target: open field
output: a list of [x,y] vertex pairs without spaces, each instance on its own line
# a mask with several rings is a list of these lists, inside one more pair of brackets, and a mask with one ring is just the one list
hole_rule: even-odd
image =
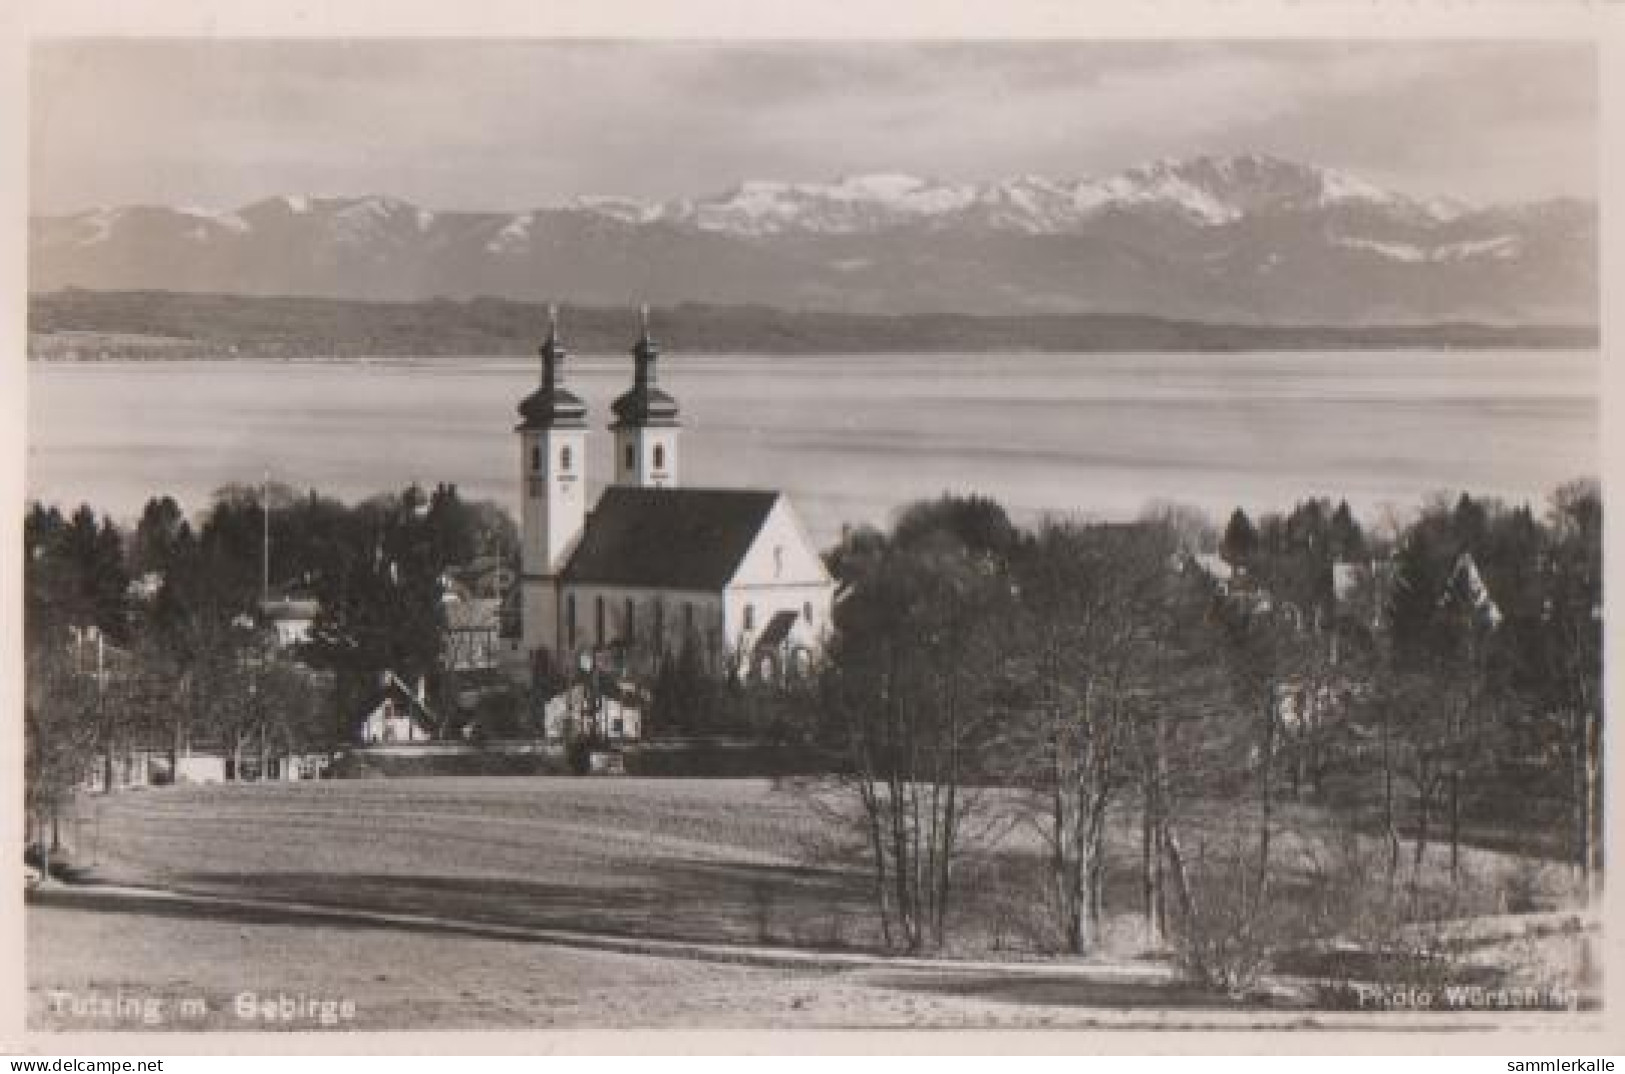
[[[430,929],[400,929],[341,922],[315,924],[272,913],[167,909],[139,902],[44,896],[28,909],[28,1024],[33,1030],[81,1032],[431,1030],[808,1030],[864,1028],[1099,1030],[1275,1028],[1279,1029],[1478,1028],[1593,1031],[1601,1024],[1598,1012],[1458,1012],[1447,1018],[1366,1011],[1329,1012],[1249,1007],[1153,976],[1084,976],[1043,971],[1012,975],[968,969],[770,969],[492,939]],[[123,1010],[97,1009],[98,1002],[122,1000]],[[260,1005],[241,1006],[246,994]]]
[[[28,1025],[39,1031],[208,1031],[756,1029],[926,1028],[930,1029],[1395,1028],[1373,1012],[1309,1012],[1287,1005],[1275,1010],[1243,1009],[1234,1002],[1167,981],[1085,977],[1043,971],[1011,976],[975,970],[867,969],[837,971],[761,968],[491,939],[429,929],[395,929],[340,922],[315,924],[273,914],[165,909],[126,900],[69,899],[65,906],[46,896],[28,909],[29,971]],[[1515,1016],[1467,1012],[1449,1023],[1580,1029],[1596,1026],[1595,1013],[1533,1012]],[[262,1007],[239,1007],[243,995],[294,1004],[273,1016]],[[121,998],[140,1005],[109,1013],[94,1004]],[[1429,1015],[1416,1025],[1440,1027],[1440,1020]]]
[[[162,788],[82,801],[77,819],[64,832],[95,879],[215,894],[233,894],[664,939],[864,948],[876,943],[867,876],[859,863],[828,854],[827,829],[807,792],[763,780],[462,777]],[[1031,954],[1045,947],[1040,846],[1030,825],[1016,820],[990,825],[1002,834],[994,848],[965,863],[960,886],[965,921],[956,931],[970,953]],[[1137,904],[1139,835],[1131,805],[1112,818],[1107,913],[1131,926]],[[1474,875],[1496,881],[1521,872],[1534,897],[1564,871],[1490,850],[1468,849],[1463,860]],[[1324,866],[1325,847],[1306,847],[1288,832],[1313,830],[1321,823],[1313,810],[1280,806],[1279,857],[1299,860],[1303,871]],[[1243,836],[1216,810],[1193,810],[1184,835],[1194,855],[1233,847]],[[993,809],[1012,810],[1010,794],[994,791]],[[1437,846],[1428,860],[1442,870],[1445,850]],[[1133,953],[1131,936],[1116,952]]]
[[867,919],[862,876],[808,866],[800,847],[816,827],[800,797],[757,781],[473,777],[167,788],[89,801],[78,826],[79,860],[91,864],[95,878],[200,892],[240,894],[616,934],[692,940],[759,942],[864,941],[842,931]]
[[[758,780],[673,780],[485,777],[163,788],[83,800],[78,819],[63,828],[90,880],[259,902],[257,906],[162,904],[98,895],[93,886],[40,894],[27,913],[31,1024],[44,1028],[104,1028],[49,1007],[51,990],[159,996],[173,1014],[185,997],[206,996],[205,1028],[245,1029],[231,1005],[241,991],[352,998],[358,1011],[352,1028],[575,1026],[1080,1026],[1123,1022],[1125,1011],[1239,1012],[1232,1001],[1180,985],[1165,963],[1140,959],[1134,909],[1136,831],[1126,814],[1113,833],[1107,945],[1084,965],[1099,967],[1102,979],[1044,978],[1043,909],[1034,895],[1040,857],[1031,833],[1016,827],[962,879],[958,954],[1029,963],[1022,980],[871,968],[830,972],[690,961],[635,951],[582,950],[499,935],[502,928],[566,930],[606,937],[851,951],[876,945],[866,874],[816,851],[821,824],[806,792]],[[1498,966],[1513,958],[1548,980],[1585,960],[1585,938],[1571,935],[1501,951],[1486,946],[1480,957]],[[362,920],[365,913],[433,915],[468,927],[451,928]],[[1476,872],[1526,868],[1505,855],[1474,849],[1468,858]],[[356,912],[318,919],[269,909],[264,903],[304,904]],[[1190,832],[1193,846],[1225,839],[1217,824]]]

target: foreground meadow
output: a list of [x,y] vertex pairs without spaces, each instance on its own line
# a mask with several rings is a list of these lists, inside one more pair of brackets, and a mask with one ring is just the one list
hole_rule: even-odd
[[[997,845],[968,860],[961,885],[957,954],[1025,966],[1017,979],[946,962],[940,971],[731,965],[649,949],[595,950],[503,937],[502,928],[565,930],[602,937],[854,951],[878,947],[869,878],[859,862],[830,855],[828,797],[766,781],[483,777],[163,788],[85,800],[64,831],[83,882],[36,895],[28,912],[29,1023],[40,1028],[175,1028],[171,1025],[86,1024],[86,1016],[52,1009],[52,993],[156,996],[172,1015],[187,997],[205,997],[208,1013],[194,1029],[298,1028],[280,1024],[245,1025],[232,1006],[241,992],[351,997],[359,1013],[336,1028],[707,1026],[1076,1026],[1148,1024],[1132,1012],[1173,1011],[1177,1024],[1220,1022],[1249,1010],[1280,1023],[1326,1003],[1302,986],[1244,1000],[1189,987],[1166,957],[1146,952],[1138,931],[1132,862],[1136,835],[1127,817],[1113,830],[1106,941],[1089,959],[1054,960],[1041,889],[1042,849],[1018,822],[1003,825]],[[1590,937],[1567,934],[1479,945],[1478,963],[1527,982],[1579,981],[1586,973]],[[237,906],[185,900],[169,904],[98,893],[98,885],[135,885],[253,902]],[[1487,850],[1472,850],[1474,875],[1522,876],[1554,869]],[[449,927],[365,920],[376,912],[443,918]],[[334,908],[330,918],[273,909],[278,902]],[[1213,823],[1192,836],[1197,844],[1227,838]],[[1310,846],[1301,845],[1302,870],[1317,868]],[[1043,977],[1070,968],[1086,976]],[[1348,1014],[1376,1014],[1333,1002]]]
[[[1289,1007],[1262,1011],[1150,974],[1093,978],[1042,971],[1013,976],[975,969],[756,967],[485,938],[446,931],[373,927],[353,922],[314,923],[271,914],[188,908],[184,913],[128,900],[45,899],[29,908],[28,1026],[43,1032],[535,1030],[754,1030],[882,1028],[949,1029],[1370,1028],[1376,1020],[1367,1012],[1319,1014]],[[1545,1014],[1539,1024],[1560,1028],[1590,1025],[1589,1015]],[[121,1012],[95,1009],[96,1000],[122,996],[140,1003]],[[284,998],[292,1005],[269,1012],[263,1004]]]
[[[526,777],[465,777],[174,787],[84,799],[63,833],[74,844],[74,860],[94,882],[150,885],[186,892],[255,897],[657,939],[867,950],[878,943],[870,877],[860,857],[843,852],[829,794],[765,780]],[[959,955],[1032,958],[1054,948],[1045,896],[1044,849],[1014,796],[988,791],[983,824],[968,835],[956,889]],[[1561,909],[1566,871],[1556,864],[1497,850],[1466,848],[1463,915]],[[1142,955],[1136,868],[1141,847],[1132,808],[1111,818],[1103,957]],[[1346,848],[1314,837],[1325,825],[1312,809],[1281,810],[1279,856],[1297,863],[1285,879],[1307,882],[1325,876]],[[1192,817],[1187,836],[1196,857],[1232,845],[1247,820],[1212,811]],[[1444,847],[1433,847],[1425,877],[1437,890],[1447,888]]]
[[78,839],[77,859],[97,881],[154,885],[191,892],[232,894],[617,934],[692,940],[811,942],[806,930],[864,917],[862,876],[808,865],[802,849],[816,828],[803,799],[760,781],[469,777],[166,788],[86,801],[69,833]]

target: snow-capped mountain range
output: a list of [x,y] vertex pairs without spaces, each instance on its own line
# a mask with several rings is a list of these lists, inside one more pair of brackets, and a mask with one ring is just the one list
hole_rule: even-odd
[[1439,320],[1594,321],[1597,307],[1596,211],[1590,203],[1570,200],[1476,208],[1448,200],[1412,198],[1334,170],[1257,155],[1156,162],[1104,178],[1060,179],[1030,176],[975,183],[951,183],[893,173],[817,182],[748,181],[715,196],[660,201],[596,195],[522,213],[433,211],[391,197],[275,197],[227,212],[191,208],[119,207],[32,220],[32,288],[155,289],[410,300],[481,295],[591,303],[705,301],[868,312],[1142,312],[1197,319],[1302,323],[1396,323]]
[[1104,179],[1058,180],[1029,175],[993,182],[953,184],[898,173],[849,177],[825,184],[751,180],[722,195],[701,201],[640,202],[628,199],[588,197],[577,199],[576,206],[634,223],[668,222],[739,235],[763,235],[798,231],[844,234],[911,225],[942,226],[976,225],[1031,234],[1051,234],[1075,230],[1105,211],[1150,210],[1179,214],[1194,224],[1227,225],[1249,214],[1325,208],[1340,204],[1368,204],[1426,221],[1443,222],[1461,214],[1462,206],[1445,202],[1420,203],[1337,172],[1255,155],[1179,162],[1161,161]]

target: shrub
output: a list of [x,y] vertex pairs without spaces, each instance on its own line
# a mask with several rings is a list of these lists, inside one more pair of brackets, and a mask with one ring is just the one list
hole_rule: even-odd
[[1214,858],[1203,855],[1192,872],[1192,910],[1174,915],[1170,929],[1176,962],[1190,979],[1201,986],[1237,999],[1255,991],[1280,956],[1302,944],[1311,927],[1303,907],[1303,891],[1289,888],[1285,877],[1272,872],[1261,886],[1255,858],[1239,846],[1230,855]]
[[1232,881],[1234,877],[1208,884],[1192,912],[1181,917],[1174,931],[1176,960],[1185,973],[1201,986],[1238,998],[1252,990],[1270,967],[1275,938],[1271,936],[1273,918],[1263,911],[1258,899]]

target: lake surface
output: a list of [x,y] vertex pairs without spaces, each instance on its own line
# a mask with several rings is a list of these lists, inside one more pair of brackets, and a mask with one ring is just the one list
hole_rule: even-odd
[[[680,399],[685,420],[680,460],[683,484],[785,488],[820,544],[847,522],[887,522],[898,505],[947,490],[985,492],[1024,517],[1051,510],[1104,518],[1131,518],[1151,499],[1188,501],[1221,516],[1238,504],[1252,511],[1285,507],[1307,494],[1344,497],[1367,518],[1387,506],[1412,510],[1428,492],[1463,489],[1541,504],[1555,484],[1599,471],[1599,355],[1595,352],[1443,352],[1055,355],[669,356],[661,360],[660,382]],[[534,361],[466,359],[367,365],[192,363],[30,364],[28,494],[66,506],[83,501],[130,519],[149,495],[168,492],[192,512],[206,507],[211,490],[231,481],[255,482],[267,467],[274,480],[354,499],[409,483],[455,482],[466,495],[517,504],[516,404],[537,382]],[[571,358],[567,380],[591,407],[590,465],[600,481],[610,467],[609,401],[631,381],[629,357]]]

